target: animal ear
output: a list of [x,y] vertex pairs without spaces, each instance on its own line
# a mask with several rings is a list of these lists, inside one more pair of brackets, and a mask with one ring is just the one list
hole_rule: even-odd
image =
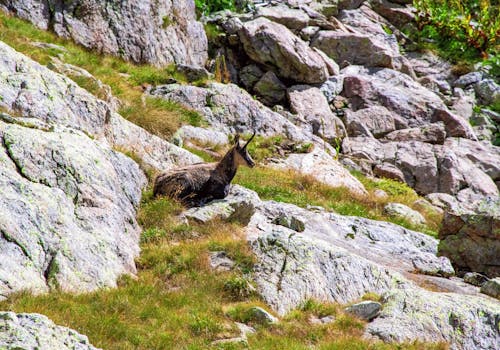
[[239,141],[240,135],[241,134],[237,133],[234,138],[234,144],[238,146],[239,146]]

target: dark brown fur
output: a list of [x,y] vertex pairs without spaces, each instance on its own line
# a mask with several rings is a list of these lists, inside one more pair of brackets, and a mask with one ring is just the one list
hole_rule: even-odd
[[200,163],[175,169],[162,173],[155,179],[154,190],[154,195],[157,196],[163,195],[180,200],[184,204],[188,206],[198,206],[214,199],[220,199],[226,197],[229,191],[230,184],[236,173],[239,165],[245,165],[251,167],[255,165],[247,151],[246,147],[256,134],[254,134],[246,144],[242,148],[239,144],[239,134],[235,138],[235,144],[218,163]]

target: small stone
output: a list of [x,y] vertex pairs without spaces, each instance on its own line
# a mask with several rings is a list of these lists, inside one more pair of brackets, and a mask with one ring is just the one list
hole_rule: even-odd
[[358,317],[362,319],[370,321],[378,316],[382,308],[382,306],[380,303],[372,301],[365,301],[358,303],[346,308],[345,311]]
[[449,259],[445,257],[437,257],[433,254],[429,253],[424,253],[412,259],[412,262],[416,272],[427,275],[436,276],[447,277],[454,276],[455,272],[451,263]]
[[399,217],[403,219],[407,220],[411,223],[418,225],[425,225],[426,221],[424,217],[418,212],[403,204],[399,203],[388,203],[384,208],[384,212],[389,215],[395,217]]
[[495,298],[500,299],[500,277],[499,277],[492,279],[483,284],[480,291],[485,294],[491,296]]
[[224,251],[217,251],[213,252],[210,252],[209,256],[210,266],[213,270],[220,271],[228,271],[232,270],[235,264],[233,260],[230,259]]
[[376,198],[380,200],[384,200],[389,198],[389,196],[386,191],[380,189],[376,189],[373,194],[375,197]]
[[178,72],[185,76],[188,81],[188,82],[192,82],[200,80],[207,79],[210,77],[210,74],[205,68],[197,66],[179,64],[176,68],[177,72]]
[[273,324],[278,322],[278,319],[262,308],[260,307],[253,307],[249,310],[252,320],[260,324]]
[[489,281],[489,278],[479,273],[475,272],[469,272],[465,274],[463,278],[465,282],[473,285],[478,287],[482,287],[485,283]]

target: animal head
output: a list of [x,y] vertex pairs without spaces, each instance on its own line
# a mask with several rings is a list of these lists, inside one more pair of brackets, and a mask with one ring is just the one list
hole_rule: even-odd
[[235,137],[235,144],[233,149],[235,153],[235,158],[234,158],[238,166],[239,165],[243,165],[247,166],[251,168],[255,166],[255,163],[248,152],[247,148],[248,144],[252,141],[255,136],[255,131],[254,133],[251,137],[246,143],[243,147],[241,147],[239,141],[240,136],[238,133]]

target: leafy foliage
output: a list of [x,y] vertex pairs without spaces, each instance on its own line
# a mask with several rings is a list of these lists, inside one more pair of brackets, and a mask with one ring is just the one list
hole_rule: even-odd
[[490,55],[495,56],[500,54],[500,7],[497,0],[415,0],[414,5],[418,11],[417,16],[418,28],[420,32],[419,36],[425,39],[435,41],[441,49],[447,52],[449,58],[459,60],[468,59],[472,60],[481,57],[485,59]]
[[208,14],[219,11],[224,10],[235,10],[236,8],[234,0],[195,0],[195,4],[198,11],[203,14]]

